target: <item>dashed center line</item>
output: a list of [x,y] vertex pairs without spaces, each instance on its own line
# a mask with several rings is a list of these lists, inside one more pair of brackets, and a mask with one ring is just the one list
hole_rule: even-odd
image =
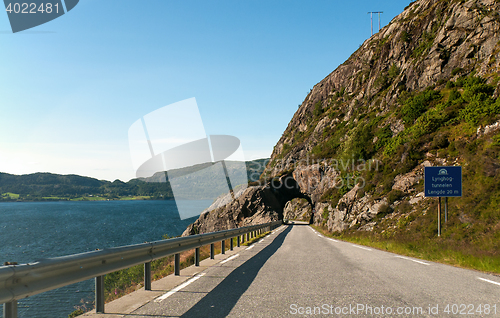
[[169,297],[178,291],[182,289],[195,281],[201,277],[205,275],[205,273],[201,273],[197,275],[184,283],[178,286],[173,289],[155,300],[155,302],[160,302],[165,299]]
[[477,277],[478,279],[483,281],[498,285],[500,286],[500,283],[498,282],[497,282],[490,280],[479,277]]
[[238,254],[236,254],[228,258],[223,261],[220,262],[220,264],[223,264],[233,259],[234,259],[240,255]]
[[256,245],[254,244],[245,249],[248,250],[254,247]]
[[425,265],[430,265],[429,263],[421,262],[423,261],[416,260],[409,258],[401,256],[396,256],[394,257],[399,258],[412,261],[418,263]]

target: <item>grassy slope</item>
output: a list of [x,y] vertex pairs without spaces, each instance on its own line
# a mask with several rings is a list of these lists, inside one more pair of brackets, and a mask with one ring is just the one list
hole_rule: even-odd
[[[494,87],[481,78],[471,76],[461,78],[454,82],[443,83],[437,88],[432,87],[418,94],[405,96],[383,116],[376,116],[372,113],[358,114],[356,126],[351,120],[343,125],[337,133],[325,134],[325,140],[312,150],[317,157],[364,158],[377,158],[384,164],[380,171],[343,171],[342,174],[360,174],[367,182],[363,190],[374,198],[388,197],[389,204],[377,218],[377,224],[372,232],[359,231],[355,228],[336,235],[340,238],[408,255],[486,271],[500,273],[500,145],[500,135],[498,131],[482,136],[476,136],[477,127],[493,123],[500,118],[500,98],[493,98]],[[408,203],[408,195],[392,188],[395,175],[407,173],[425,160],[435,160],[446,159],[446,166],[455,164],[463,166],[463,197],[449,200],[449,222],[443,226],[442,237],[437,237],[437,199],[425,199],[415,206]],[[388,120],[395,117],[402,119],[406,128],[395,136],[388,132]],[[334,205],[350,188],[346,187],[339,190],[333,189],[323,195],[323,200],[329,201]],[[423,191],[423,179],[415,188],[415,193]],[[348,141],[343,142],[338,138],[343,135],[349,135]],[[338,116],[338,109],[332,107],[331,112]]]

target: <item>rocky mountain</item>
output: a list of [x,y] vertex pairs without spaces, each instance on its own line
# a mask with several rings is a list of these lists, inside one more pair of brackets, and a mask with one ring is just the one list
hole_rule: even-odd
[[[450,199],[449,207],[450,219],[443,234],[451,240],[464,242],[472,249],[479,247],[484,251],[499,251],[500,213],[497,208],[500,197],[500,100],[499,96],[500,44],[500,2],[492,0],[416,0],[376,34],[366,40],[350,58],[312,88],[274,148],[271,159],[262,176],[260,186],[249,190],[238,199],[215,211],[203,215],[196,222],[196,228],[202,231],[245,224],[245,219],[264,214],[259,220],[270,220],[278,217],[307,218],[310,212],[314,223],[332,232],[358,231],[375,233],[380,237],[397,237],[409,240],[433,237],[437,233],[435,213],[437,200],[423,197],[423,172],[425,166],[459,165],[463,167],[463,198]],[[281,199],[267,205],[268,190],[280,188],[280,197],[292,198],[287,201]],[[257,201],[260,205],[251,211]]]

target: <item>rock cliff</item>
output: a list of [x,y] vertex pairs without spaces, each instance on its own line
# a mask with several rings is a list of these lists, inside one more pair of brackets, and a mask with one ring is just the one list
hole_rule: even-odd
[[[312,211],[314,223],[333,232],[349,230],[362,231],[376,231],[389,236],[412,226],[432,233],[431,219],[425,213],[433,203],[423,195],[424,166],[459,165],[464,166],[464,190],[469,196],[452,207],[460,209],[466,206],[470,209],[460,215],[458,226],[468,226],[472,214],[489,216],[484,219],[484,232],[493,231],[498,215],[491,206],[500,184],[500,135],[497,136],[500,125],[499,71],[500,67],[500,3],[492,0],[416,0],[378,33],[367,39],[351,57],[325,78],[313,87],[295,114],[274,149],[270,161],[261,178],[263,186],[250,189],[236,201],[200,217],[186,232],[195,233],[193,229],[214,230],[283,217],[302,218]],[[297,185],[292,191],[282,191],[278,197],[268,185],[282,177]]]

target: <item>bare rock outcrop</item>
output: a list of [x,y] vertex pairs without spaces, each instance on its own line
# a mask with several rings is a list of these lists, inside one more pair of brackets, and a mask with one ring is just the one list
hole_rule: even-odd
[[299,186],[301,192],[308,195],[311,199],[312,203],[318,202],[323,194],[329,189],[336,186],[340,173],[332,167],[320,164],[314,164],[312,165],[305,165],[296,167],[292,174],[294,178]]
[[285,219],[294,220],[298,220],[309,221],[312,211],[312,207],[309,202],[305,199],[301,198],[296,198],[287,202],[285,206],[283,214]]
[[247,188],[241,196],[225,205],[212,211],[201,214],[199,218],[184,231],[183,236],[206,233],[244,226],[269,222],[278,220],[282,211],[282,207],[280,202],[271,188],[266,186],[260,186]]

